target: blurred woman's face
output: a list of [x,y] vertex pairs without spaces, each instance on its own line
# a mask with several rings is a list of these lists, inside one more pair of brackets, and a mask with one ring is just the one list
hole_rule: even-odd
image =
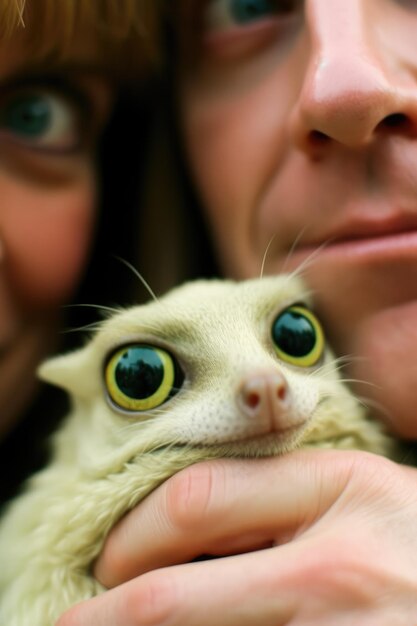
[[[414,412],[416,369],[408,356],[412,344],[417,349],[416,313],[417,285],[417,46],[417,3],[410,0],[214,0],[200,3],[180,1],[180,87],[179,102],[182,126],[192,171],[211,227],[224,272],[238,278],[259,275],[263,258],[270,243],[265,266],[268,274],[301,267],[316,293],[317,305],[339,354],[357,354],[365,359],[351,367],[353,374],[370,380],[382,388],[370,393],[397,421],[397,428],[404,434],[417,436],[417,420]],[[393,355],[404,365],[393,371]]]
[[0,43],[0,398],[1,410],[0,433],[27,403],[33,390],[33,370],[40,357],[46,353],[56,335],[59,308],[71,295],[80,277],[90,245],[95,220],[96,192],[94,153],[98,135],[108,115],[111,98],[110,86],[101,70],[98,55],[91,37],[78,38],[73,51],[65,56],[65,62],[53,64],[35,61],[25,41],[23,29],[9,40]]

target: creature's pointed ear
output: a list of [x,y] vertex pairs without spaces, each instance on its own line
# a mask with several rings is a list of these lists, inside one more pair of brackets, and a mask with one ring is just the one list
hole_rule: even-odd
[[39,378],[44,381],[62,388],[75,395],[84,395],[90,392],[95,381],[94,370],[94,365],[92,368],[92,356],[88,347],[63,355],[58,356],[47,360],[38,367],[37,373]]

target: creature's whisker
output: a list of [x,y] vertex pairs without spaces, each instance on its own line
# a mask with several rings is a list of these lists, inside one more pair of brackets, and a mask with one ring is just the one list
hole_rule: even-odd
[[274,234],[271,238],[267,246],[263,256],[260,273],[260,278],[263,278],[266,261],[269,250],[273,242],[276,237],[276,234]]
[[120,313],[121,307],[119,308],[102,305],[87,303],[75,303],[73,304],[63,305],[62,308],[91,308],[100,311],[109,313],[112,315]]
[[354,364],[352,363],[362,362],[367,360],[367,358],[351,354],[346,354],[335,357],[334,358],[334,362],[340,363],[344,365],[344,366]]
[[302,277],[302,276],[306,269],[312,265],[321,252],[331,241],[330,239],[321,244],[310,253],[291,273],[287,274],[288,278],[287,280],[291,280],[295,277]]
[[[335,367],[333,363],[328,363],[313,371],[309,373],[309,377],[320,376],[324,378],[329,375],[333,373],[337,373],[343,370],[344,364]],[[380,387],[373,382],[362,379],[350,377],[342,377],[344,376],[338,378],[338,382],[345,384],[351,384],[362,385],[378,389]]]
[[350,354],[342,356],[336,358],[340,359],[344,359],[347,365],[350,365],[351,363],[364,362],[369,361],[368,357]]
[[352,383],[364,385],[375,388],[376,389],[381,389],[381,387],[370,381],[354,378],[342,378],[341,377],[340,382],[345,383]]
[[367,409],[373,409],[377,411],[383,417],[385,422],[391,424],[393,423],[393,418],[385,407],[380,403],[366,396],[360,395],[355,394],[355,398],[362,402]]
[[344,369],[345,365],[342,359],[337,358],[329,362],[325,363],[308,373],[308,376],[311,377],[325,376],[342,371]]
[[[284,293],[287,287],[287,284],[297,278],[303,278],[303,273],[314,261],[321,251],[329,242],[324,242],[309,254],[295,269],[290,272],[282,274],[283,280],[284,278],[281,288]],[[306,295],[310,296],[312,295],[312,291],[307,292],[306,289]]]
[[116,259],[128,267],[139,280],[141,284],[145,287],[151,297],[155,302],[159,302],[158,298],[148,283],[145,279],[135,267],[129,262],[127,260],[115,255]]
[[[306,268],[313,262],[315,258],[321,251],[324,248],[332,241],[330,239],[321,244],[314,250],[309,255],[296,269],[289,273],[290,277],[301,275]],[[281,268],[280,273],[285,275],[287,272],[287,266],[299,243],[307,229],[307,226],[304,226],[299,233],[293,242],[290,249],[287,254]],[[269,241],[263,256],[262,264],[261,265],[260,278],[263,278],[268,253],[273,242],[277,236],[275,232]]]
[[282,273],[286,273],[286,269],[287,265],[297,246],[305,232],[308,226],[304,226],[294,240],[287,254],[282,266],[281,271]]
[[[345,397],[345,393],[339,390],[332,389],[330,390],[326,390],[326,393],[325,398],[331,400],[343,400]],[[369,408],[364,398],[360,396],[355,396],[356,399],[359,405],[361,405],[367,412]]]
[[65,329],[60,331],[62,335],[63,334],[68,334],[78,332],[83,332],[90,331],[97,332],[101,327],[101,326],[100,322],[92,322],[92,323],[77,327]]
[[[342,371],[349,365],[356,362],[360,362],[366,360],[365,358],[353,355],[345,355],[341,356],[335,357],[330,361],[325,363],[313,371],[308,375],[312,376],[324,374],[330,374],[333,372],[338,372]],[[361,379],[355,379],[343,379],[347,382],[354,382],[368,384],[373,384]]]

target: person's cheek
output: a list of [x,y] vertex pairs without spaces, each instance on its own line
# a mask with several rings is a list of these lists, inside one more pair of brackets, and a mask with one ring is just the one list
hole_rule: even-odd
[[[365,401],[380,414],[382,418],[395,433],[407,439],[417,440],[416,392],[417,368],[416,364],[417,338],[416,318],[417,314],[417,301],[410,301],[403,304],[384,309],[365,318],[355,334],[353,349],[359,357],[350,364],[350,372],[354,379],[359,381],[356,385],[356,391],[365,397]],[[361,385],[360,380],[370,381],[371,385]],[[409,459],[404,458],[406,464]]]
[[60,184],[44,187],[12,179],[0,180],[3,197],[0,206],[0,238],[4,252],[3,264],[7,274],[9,286],[19,301],[30,308],[43,309],[65,302],[74,290],[84,267],[90,244],[95,221],[96,187],[92,168],[86,164],[75,176]]
[[[265,203],[270,195],[274,195],[274,207],[280,206],[281,214],[286,206],[285,197],[276,191],[288,154],[288,116],[296,91],[296,80],[292,77],[293,63],[280,64],[272,53],[259,63],[259,75],[256,79],[243,64],[217,84],[195,83],[183,75],[180,93],[181,128],[191,173],[206,216],[220,264],[224,273],[235,278],[245,278],[259,275],[263,258],[270,239],[270,230],[265,229]],[[282,92],[282,83],[287,86],[285,97]]]

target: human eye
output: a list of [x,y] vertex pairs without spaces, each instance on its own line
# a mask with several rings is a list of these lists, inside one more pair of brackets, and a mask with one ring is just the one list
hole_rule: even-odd
[[91,114],[88,99],[83,95],[82,91],[71,85],[65,84],[54,85],[50,80],[43,82],[34,80],[26,84],[7,86],[0,95],[0,135],[19,146],[34,151],[59,154],[72,153],[82,148],[85,141],[87,121]]
[[71,151],[77,148],[80,142],[80,114],[75,104],[61,94],[48,91],[44,88],[34,86],[20,89],[7,95],[0,103],[0,132],[18,143],[40,150],[63,152]]
[[219,31],[234,27],[249,25],[274,16],[288,14],[295,10],[300,3],[296,0],[212,0],[207,4],[204,21],[207,29],[213,31]]
[[293,33],[303,15],[303,0],[208,0],[203,6],[199,17],[200,49],[206,58],[237,59],[255,51],[272,42],[278,43],[286,41],[287,37]]

